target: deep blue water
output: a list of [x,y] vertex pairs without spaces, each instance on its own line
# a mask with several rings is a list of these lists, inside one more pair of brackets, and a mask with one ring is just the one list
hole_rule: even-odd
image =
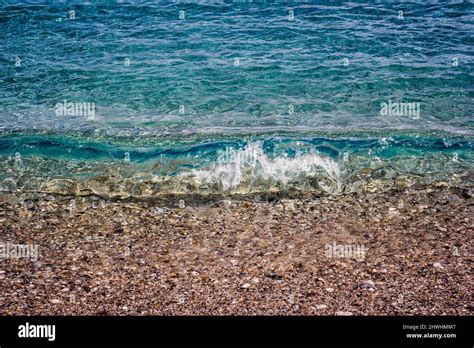
[[50,2],[18,3],[9,1],[0,3],[0,191],[37,190],[147,196],[165,192],[263,191],[286,188],[332,192],[348,192],[399,180],[460,183],[471,180],[473,160],[474,4],[469,1],[300,1],[296,2],[258,1],[104,2]]

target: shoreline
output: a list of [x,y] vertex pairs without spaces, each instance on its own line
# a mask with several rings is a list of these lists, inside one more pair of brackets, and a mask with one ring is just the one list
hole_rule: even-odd
[[[0,269],[0,315],[472,315],[474,308],[469,275],[473,232],[472,213],[474,201],[471,188],[457,189],[435,187],[430,189],[288,199],[277,198],[271,201],[222,200],[211,203],[197,200],[181,207],[159,205],[157,201],[115,202],[95,197],[70,197],[50,195],[33,199],[28,195],[0,195],[0,243],[38,245],[39,253],[37,262],[24,258],[3,258]],[[328,245],[363,247],[364,257],[337,253],[328,258]]]

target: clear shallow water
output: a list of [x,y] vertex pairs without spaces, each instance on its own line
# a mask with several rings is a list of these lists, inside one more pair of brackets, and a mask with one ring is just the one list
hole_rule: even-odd
[[[474,27],[473,2],[419,2],[408,3],[386,2],[205,2],[159,3],[137,2],[86,4],[81,2],[24,4],[4,3],[0,6],[0,121],[1,191],[36,190],[81,194],[152,196],[162,193],[252,192],[290,189],[336,193],[387,187],[399,180],[460,183],[471,180],[473,157],[473,39]],[[419,114],[381,114],[381,103],[419,103]],[[58,112],[57,103],[94,103],[94,114]]]
[[167,194],[239,194],[281,192],[296,194],[312,193],[321,194],[340,194],[356,192],[379,192],[395,189],[407,189],[437,185],[463,187],[473,186],[474,142],[458,137],[446,137],[403,135],[388,137],[377,137],[361,134],[356,137],[293,134],[235,135],[198,137],[184,141],[178,138],[157,141],[155,137],[135,139],[114,137],[98,139],[51,134],[45,135],[26,135],[21,133],[0,137],[0,151],[2,159],[0,167],[0,192],[35,191],[63,194],[84,195],[93,194],[108,197],[124,197],[149,198]]

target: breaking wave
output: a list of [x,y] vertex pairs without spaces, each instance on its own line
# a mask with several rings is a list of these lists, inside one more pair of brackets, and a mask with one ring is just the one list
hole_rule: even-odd
[[263,197],[267,194],[282,196],[311,195],[336,195],[357,192],[380,192],[392,189],[408,189],[417,185],[443,185],[454,186],[473,185],[474,144],[471,139],[410,136],[397,136],[380,138],[347,136],[334,138],[317,136],[291,137],[278,135],[240,138],[224,137],[206,138],[187,141],[168,140],[152,138],[137,144],[134,139],[97,139],[82,137],[7,134],[0,138],[0,193],[26,192],[84,196],[91,195],[114,198],[153,199],[159,197],[189,195],[211,198],[215,195],[257,195]]
[[219,156],[217,161],[206,169],[196,169],[191,172],[201,185],[213,185],[224,191],[253,191],[263,187],[272,188],[280,185],[303,184],[308,182],[319,175],[327,178],[326,182],[318,181],[319,186],[326,191],[335,193],[341,189],[340,169],[337,162],[327,157],[322,156],[313,150],[309,153],[297,153],[293,158],[286,155],[273,157],[264,152],[262,140],[247,145],[242,149],[227,148]]

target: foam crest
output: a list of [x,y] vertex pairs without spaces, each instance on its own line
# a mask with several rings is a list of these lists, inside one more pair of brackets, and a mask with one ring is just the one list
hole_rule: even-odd
[[218,157],[217,161],[205,169],[195,169],[192,173],[201,184],[216,185],[224,191],[246,190],[251,191],[263,185],[285,185],[292,183],[308,183],[308,178],[322,176],[329,180],[334,188],[330,188],[324,183],[320,183],[324,190],[339,191],[341,186],[340,169],[338,163],[327,157],[323,157],[315,151],[307,153],[297,153],[294,157],[290,157],[285,154],[270,157],[264,152],[262,140],[248,144],[242,149],[227,148]]

